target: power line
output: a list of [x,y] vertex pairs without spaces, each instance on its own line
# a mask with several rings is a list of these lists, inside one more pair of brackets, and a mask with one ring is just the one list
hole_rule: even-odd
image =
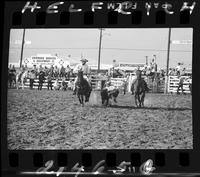
[[[132,51],[156,51],[165,52],[168,50],[160,49],[140,49],[124,48],[100,48],[103,50],[117,50]],[[36,48],[32,47],[34,48],[26,48],[24,49],[31,50],[39,49],[44,50],[52,49],[59,50],[68,50],[66,49],[71,50],[98,50],[98,48],[52,48],[48,47],[50,48],[45,47],[39,48],[38,47]],[[193,51],[187,50],[169,50],[172,52],[191,52]],[[11,47],[10,49],[21,49],[19,48]]]

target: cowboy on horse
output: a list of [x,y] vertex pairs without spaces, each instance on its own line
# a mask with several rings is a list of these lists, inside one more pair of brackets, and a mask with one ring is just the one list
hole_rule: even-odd
[[[92,89],[91,84],[89,80],[88,75],[90,75],[90,68],[86,63],[89,61],[86,59],[81,59],[81,61],[80,59],[81,63],[77,65],[74,69],[74,73],[79,73],[77,72],[82,71],[83,73],[83,78],[87,81],[88,85],[90,88],[91,89]],[[78,75],[75,79],[74,83],[75,87],[74,86],[74,91],[73,95],[77,94],[76,93],[76,89],[77,91],[76,87],[78,80]]]
[[[141,71],[139,70],[137,70],[136,73],[137,78],[133,81],[131,88],[132,94],[136,95],[135,96],[135,103],[137,107],[140,106],[138,107],[144,106],[144,102],[145,94],[146,91],[149,91],[149,89],[146,82],[145,81],[142,77]],[[139,101],[139,106],[138,104]]]

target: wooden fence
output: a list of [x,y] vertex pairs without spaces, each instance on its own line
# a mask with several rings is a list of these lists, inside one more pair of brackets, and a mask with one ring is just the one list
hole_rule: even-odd
[[[169,76],[168,81],[168,93],[173,93],[177,92],[178,84],[179,84],[179,80],[177,76]],[[193,79],[189,78],[189,76],[180,76],[185,78],[183,84],[183,88],[185,93],[190,93],[189,84],[193,83],[192,82],[192,80]]]
[[[150,88],[150,92],[155,93],[164,93],[165,83],[165,79],[163,78],[158,79],[160,80],[156,80],[152,81],[151,78],[149,78],[145,76],[144,78],[147,83],[149,88]],[[168,85],[168,93],[173,93],[177,92],[177,91],[179,80],[177,76],[169,76]],[[121,90],[125,89],[124,88],[124,81],[127,79],[125,78],[111,78],[111,84],[115,86]],[[93,89],[96,90],[100,90],[102,87],[102,85],[105,80],[106,79],[101,79],[95,78],[97,79],[91,79],[91,84]],[[185,77],[184,85],[183,88],[185,93],[190,93],[189,84],[193,82],[191,81],[193,80],[189,79],[189,76],[183,76],[181,77]],[[38,79],[35,79],[34,82],[33,88],[38,88],[38,83],[39,85]],[[132,80],[130,80],[127,85],[127,91],[130,92],[131,92],[130,87],[132,83]],[[25,88],[29,88],[30,83],[28,78],[24,86]],[[47,89],[47,80],[45,80],[42,88]],[[65,81],[68,85],[69,83],[69,79]],[[52,84],[53,83],[57,80],[52,80]],[[59,83],[63,82],[61,81],[63,80],[58,80]],[[69,86],[72,87],[73,87],[73,85]],[[70,80],[74,80],[74,77],[73,79]]]

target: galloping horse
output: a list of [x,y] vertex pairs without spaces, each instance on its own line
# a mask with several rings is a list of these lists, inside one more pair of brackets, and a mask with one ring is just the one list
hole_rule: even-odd
[[84,79],[83,75],[83,71],[78,71],[78,75],[77,82],[75,88],[76,86],[76,91],[79,101],[82,106],[84,106],[84,95],[85,97],[85,102],[88,102],[89,100],[90,95],[91,93],[91,89],[86,79]]
[[20,83],[22,88],[24,91],[24,84],[26,81],[28,77],[29,79],[29,71],[25,70],[27,71],[19,72],[16,76],[16,86],[18,90],[20,87]]
[[[132,94],[134,94],[135,102],[136,106],[139,107],[143,106],[144,108],[144,101],[145,95],[145,91],[148,90],[147,84],[146,83],[142,77],[141,76],[141,72],[142,71],[138,70],[136,72],[136,77],[137,77],[133,82],[131,88]],[[139,106],[138,104],[139,101]]]

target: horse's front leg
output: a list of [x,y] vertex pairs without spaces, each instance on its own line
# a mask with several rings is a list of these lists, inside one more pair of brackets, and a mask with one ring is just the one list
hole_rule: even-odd
[[138,97],[139,107],[141,107],[141,97],[138,93]]
[[144,92],[141,97],[141,103],[144,108],[144,104],[145,92]]
[[22,88],[23,91],[24,89],[24,81],[21,82]]
[[137,100],[138,98],[138,94],[135,93],[135,103],[136,107],[138,107]]
[[106,101],[106,106],[108,106],[109,102],[109,98],[107,98]]
[[17,77],[16,79],[16,85],[17,91],[19,89],[19,85]]
[[16,80],[14,78],[13,82],[13,86],[15,89],[16,85]]
[[80,104],[82,104],[81,101],[81,96],[79,94],[78,97]]
[[81,103],[83,107],[84,105],[84,97],[85,96],[81,95]]

